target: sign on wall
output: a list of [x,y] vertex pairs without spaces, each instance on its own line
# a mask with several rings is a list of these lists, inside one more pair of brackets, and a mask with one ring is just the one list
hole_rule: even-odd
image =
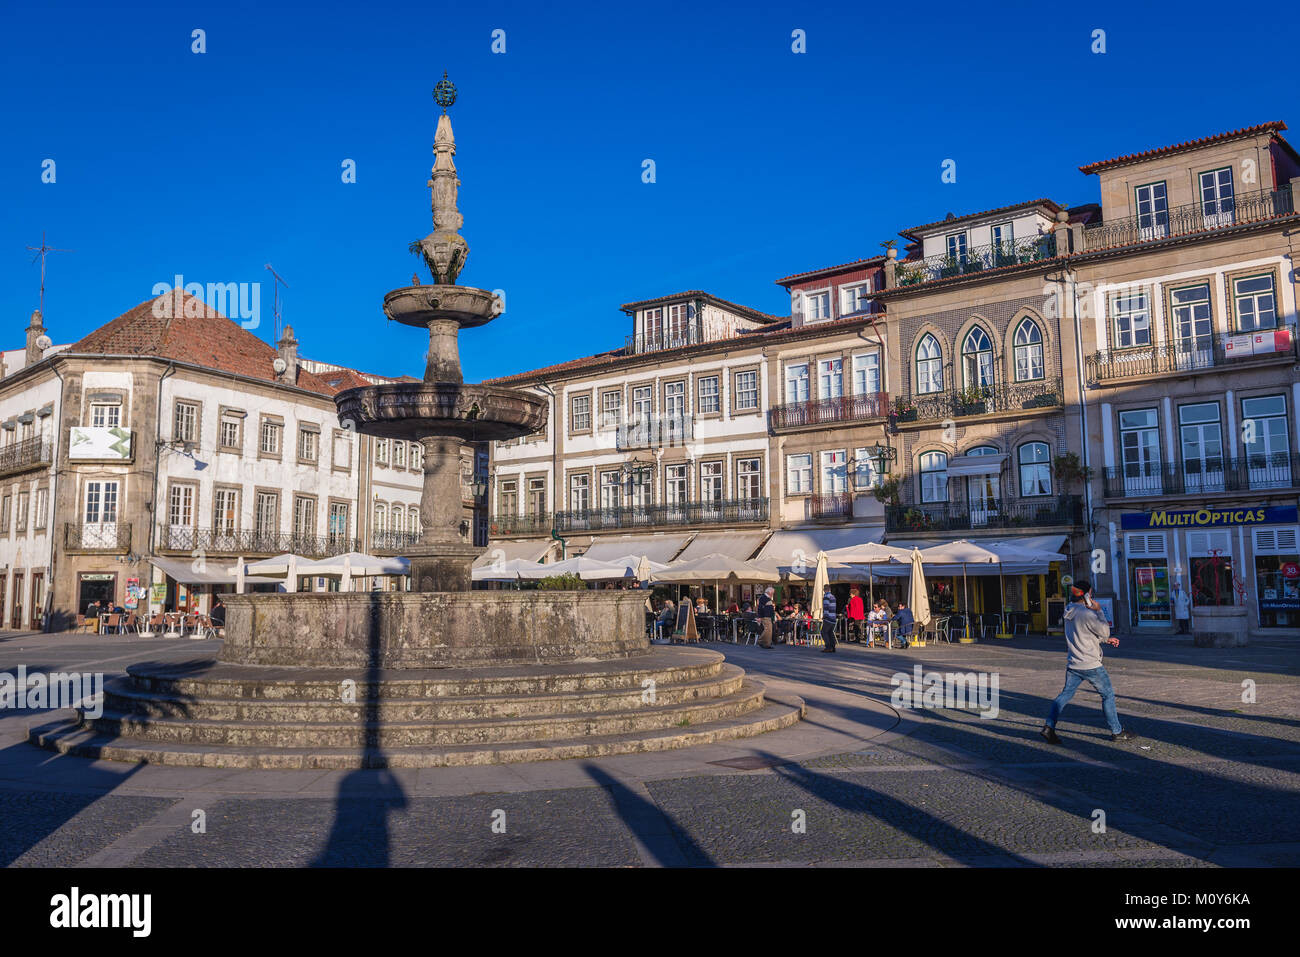
[[1198,528],[1221,526],[1254,525],[1295,523],[1297,519],[1297,506],[1269,506],[1267,507],[1183,510],[1155,509],[1149,512],[1137,513],[1126,513],[1121,515],[1121,528],[1126,529]]
[[70,460],[97,460],[132,461],[132,431],[118,427],[71,427],[68,456]]

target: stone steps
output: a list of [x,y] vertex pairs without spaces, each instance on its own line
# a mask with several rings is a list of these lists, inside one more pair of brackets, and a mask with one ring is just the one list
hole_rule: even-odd
[[473,744],[433,748],[402,747],[382,750],[349,748],[231,747],[125,739],[83,728],[74,722],[55,722],[30,729],[29,738],[33,744],[66,754],[98,759],[192,767],[243,769],[343,770],[367,767],[411,768],[483,765],[531,761],[589,758],[632,753],[648,753],[745,738],[792,726],[802,718],[806,707],[800,698],[765,702],[755,711],[698,725],[663,728],[654,731],[538,741]]
[[[145,719],[240,722],[346,723],[354,726],[367,720],[391,724],[411,722],[533,717],[562,714],[572,715],[634,710],[646,704],[673,705],[726,697],[740,691],[744,670],[728,663],[705,669],[711,674],[682,681],[675,675],[658,675],[653,686],[637,684],[626,687],[523,694],[395,696],[391,687],[379,696],[368,696],[369,686],[360,687],[355,703],[343,703],[337,684],[332,685],[334,698],[296,697],[273,699],[262,697],[203,697],[141,689],[131,680],[110,681],[105,688],[105,712]],[[432,690],[426,687],[414,687],[408,690]]]
[[105,709],[101,717],[84,720],[88,727],[114,736],[151,741],[245,747],[265,746],[347,748],[382,747],[436,747],[476,743],[496,743],[621,734],[706,723],[744,714],[762,707],[764,686],[743,679],[739,690],[721,697],[666,705],[636,705],[629,709],[584,713],[556,713],[538,716],[391,722],[366,720],[360,721],[305,722],[287,720],[265,721],[228,721],[130,715]]

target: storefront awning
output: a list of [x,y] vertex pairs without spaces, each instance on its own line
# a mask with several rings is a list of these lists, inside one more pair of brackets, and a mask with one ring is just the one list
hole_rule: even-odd
[[[214,584],[229,585],[237,584],[233,565],[226,566],[215,560],[200,562],[198,571],[194,567],[195,562],[154,557],[149,560],[152,564],[178,583],[188,585]],[[247,584],[279,584],[282,579],[251,576],[246,575],[243,580]]]
[[604,561],[612,561],[632,556],[645,556],[654,562],[667,563],[675,559],[690,539],[690,535],[673,535],[631,536],[600,536],[595,538],[589,548],[583,553],[583,557]]
[[520,560],[527,562],[539,562],[559,544],[550,538],[546,540],[516,541],[490,541],[486,547],[486,551],[475,560],[473,568],[484,568],[499,560],[505,562]]
[[767,531],[750,533],[705,533],[697,535],[678,557],[677,561],[692,561],[710,554],[723,554],[741,561],[746,561],[753,555],[768,535]]
[[951,457],[948,461],[947,474],[949,478],[965,476],[988,475],[994,475],[999,474],[1008,457],[1005,453],[998,455],[971,455]]
[[786,530],[773,533],[758,555],[758,559],[769,559],[788,563],[797,552],[815,560],[818,551],[829,551],[836,548],[873,543],[880,543],[884,536],[884,525],[866,525],[829,529],[812,529]]
[[[1042,536],[1010,536],[997,540],[1015,548],[1038,552],[1059,554],[1067,538],[1067,535],[1046,535]],[[1061,555],[1061,561],[1066,557]]]

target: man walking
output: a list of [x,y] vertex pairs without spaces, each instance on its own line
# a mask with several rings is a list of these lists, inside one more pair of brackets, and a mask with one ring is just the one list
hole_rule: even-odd
[[759,642],[760,647],[773,648],[773,629],[776,610],[774,600],[774,588],[770,586],[759,596],[757,614],[760,622],[761,632]]
[[1053,702],[1045,724],[1040,733],[1050,744],[1061,744],[1055,728],[1061,714],[1083,681],[1088,681],[1102,697],[1103,713],[1113,741],[1128,741],[1136,736],[1123,728],[1117,714],[1114,692],[1108,673],[1102,664],[1102,642],[1118,647],[1118,639],[1110,636],[1110,627],[1098,603],[1093,600],[1091,584],[1080,580],[1070,590],[1072,601],[1064,613],[1065,636],[1068,650],[1066,679],[1063,690]]
[[836,601],[833,591],[827,586],[823,594],[822,623],[822,636],[824,643],[823,653],[835,653],[836,649],[835,629],[836,619]]

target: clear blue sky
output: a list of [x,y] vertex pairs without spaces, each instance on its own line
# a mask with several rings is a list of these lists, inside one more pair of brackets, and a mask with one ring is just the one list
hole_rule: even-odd
[[[67,4],[6,4],[0,38],[4,115],[0,170],[0,307],[6,347],[17,347],[38,293],[38,270],[26,248],[41,240],[75,251],[50,254],[45,313],[54,341],[71,341],[149,297],[153,286],[178,274],[200,282],[265,282],[268,261],[289,281],[285,312],[307,355],[387,374],[423,373],[420,333],[383,319],[382,295],[409,280],[418,263],[406,245],[431,230],[427,183],[436,113],[430,92],[445,68],[462,93],[452,112],[470,257],[462,283],[507,291],[507,314],[460,339],[467,380],[478,380],[620,346],[629,328],[619,304],[694,287],[776,314],[789,312],[776,277],[879,253],[879,242],[914,224],[1042,196],[1070,204],[1097,200],[1095,180],[1076,172],[1085,163],[1273,119],[1295,122],[1295,25],[1261,7],[1252,23],[1222,4],[748,3],[539,4],[215,3]],[[957,184],[942,184],[939,167],[956,159]],[[194,28],[206,30],[207,53],[190,52]],[[272,338],[268,284],[259,334]],[[506,54],[491,53],[491,32],[506,30]],[[356,160],[357,183],[341,182],[342,160]],[[1091,53],[1093,29],[1106,30],[1106,54]],[[794,29],[806,30],[807,53],[790,51]],[[657,183],[640,180],[645,158],[656,161]],[[56,183],[40,182],[46,158],[56,161]]]

